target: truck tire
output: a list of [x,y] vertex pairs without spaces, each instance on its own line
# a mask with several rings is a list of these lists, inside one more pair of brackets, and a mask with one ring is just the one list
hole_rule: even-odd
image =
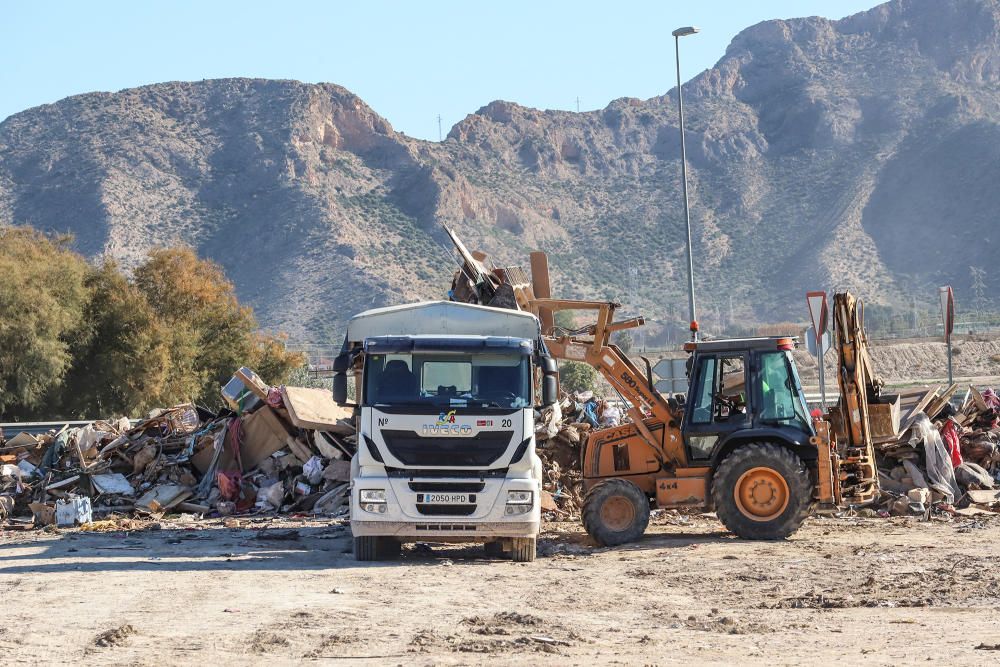
[[585,529],[594,540],[603,546],[614,546],[638,540],[644,533],[648,525],[650,513],[650,503],[644,492],[632,482],[622,479],[609,479],[596,484],[584,497],[582,516]]
[[390,537],[369,536],[353,537],[353,552],[354,556],[357,561],[374,561],[394,558],[399,556],[401,549],[401,544],[399,540]]
[[740,446],[726,457],[717,467],[712,484],[712,495],[717,515],[728,530],[744,539],[767,540],[782,539],[797,531],[808,514],[812,496],[812,486],[809,474],[801,459],[788,448],[774,443],[760,442]]
[[513,562],[531,562],[535,560],[536,554],[536,548],[537,542],[535,537],[529,538],[513,538],[511,548],[511,558]]
[[503,543],[499,540],[484,543],[484,553],[487,558],[499,558],[503,556]]

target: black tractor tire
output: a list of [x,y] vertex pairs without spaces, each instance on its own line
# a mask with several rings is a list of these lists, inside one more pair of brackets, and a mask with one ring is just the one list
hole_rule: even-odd
[[786,538],[797,530],[808,515],[812,500],[812,483],[807,468],[796,454],[786,447],[770,442],[757,442],[738,447],[717,466],[712,483],[712,497],[717,515],[726,528],[740,538],[758,540],[774,540]]
[[511,543],[511,558],[513,562],[531,562],[535,560],[536,556],[537,541],[535,537],[530,538],[512,538]]
[[641,538],[648,526],[650,514],[650,501],[644,492],[632,482],[622,479],[608,479],[593,486],[584,498],[582,516],[584,526],[589,535],[599,544],[605,546],[615,546],[635,541]]
[[484,553],[487,558],[501,558],[503,555],[503,543],[500,539],[484,543]]
[[398,557],[401,551],[401,542],[393,537],[370,536],[362,536],[353,538],[353,553],[356,561],[374,561],[390,559]]

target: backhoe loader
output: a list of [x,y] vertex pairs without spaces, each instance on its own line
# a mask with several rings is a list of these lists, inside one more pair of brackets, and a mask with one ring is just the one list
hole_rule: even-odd
[[[797,530],[812,508],[870,504],[879,492],[870,435],[863,427],[868,414],[856,408],[867,404],[864,330],[846,330],[859,324],[854,300],[839,302],[836,334],[841,371],[842,404],[840,430],[855,430],[851,441],[832,435],[828,419],[810,417],[792,353],[797,341],[789,336],[687,342],[689,389],[687,397],[666,397],[654,388],[648,361],[644,372],[610,339],[614,333],[643,325],[642,317],[615,322],[616,302],[551,299],[547,257],[543,252],[531,253],[531,279],[521,267],[492,267],[483,253],[471,253],[452,231],[448,231],[463,261],[449,294],[453,300],[527,311],[539,317],[545,344],[553,358],[586,363],[597,369],[624,401],[630,421],[619,426],[591,431],[580,449],[585,492],[581,518],[588,533],[599,543],[611,546],[638,540],[648,525],[651,507],[713,509],[726,528],[740,537],[750,539],[783,539]],[[593,323],[571,332],[555,326],[554,313],[566,310],[591,313]]]

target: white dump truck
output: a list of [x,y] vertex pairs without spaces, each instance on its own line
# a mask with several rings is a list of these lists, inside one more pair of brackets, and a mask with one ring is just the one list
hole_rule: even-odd
[[[532,314],[468,304],[440,301],[374,309],[351,318],[344,345],[335,365],[334,400],[355,408],[358,433],[357,453],[352,460],[351,526],[354,537],[354,556],[359,560],[375,560],[398,555],[402,541],[482,542],[494,556],[508,549],[514,561],[533,561],[540,523],[541,463],[534,449],[535,410],[553,403],[557,397],[556,366],[541,337],[539,321]],[[354,401],[348,399],[348,376],[354,378]]]

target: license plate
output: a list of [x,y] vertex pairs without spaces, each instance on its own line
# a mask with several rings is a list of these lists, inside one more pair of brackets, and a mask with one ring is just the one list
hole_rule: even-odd
[[418,495],[417,503],[428,504],[462,504],[474,502],[474,497],[464,493],[424,493]]

